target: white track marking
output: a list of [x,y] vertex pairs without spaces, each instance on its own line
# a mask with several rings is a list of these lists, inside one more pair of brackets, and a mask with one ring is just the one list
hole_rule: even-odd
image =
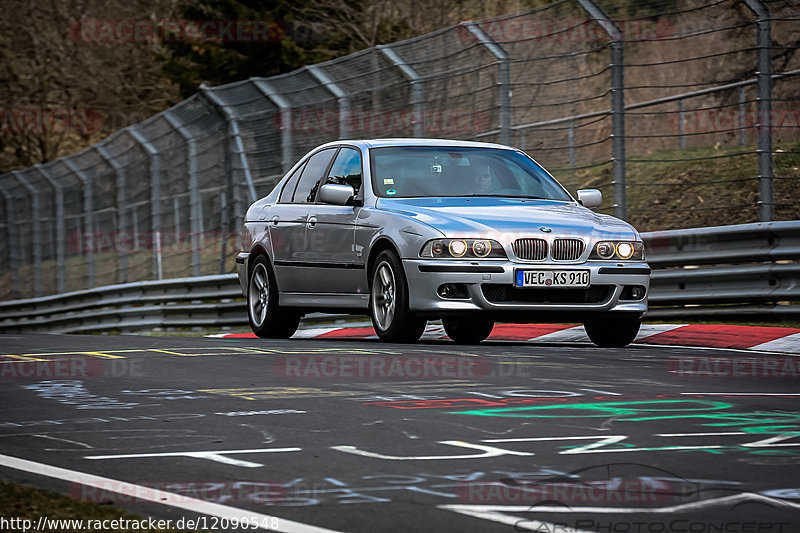
[[784,337],[763,343],[752,347],[751,349],[775,352],[785,352],[795,354],[800,354],[800,333],[796,333]]
[[494,447],[468,443],[461,441],[439,441],[439,443],[454,446],[478,450],[482,452],[478,454],[463,455],[419,456],[392,456],[361,450],[353,446],[331,446],[332,449],[343,452],[373,458],[389,460],[433,460],[456,459],[472,459],[494,457],[505,455],[526,456],[530,456],[534,455],[533,453],[512,451]]
[[502,513],[522,513],[526,512],[549,513],[564,513],[577,514],[581,513],[614,514],[630,513],[635,514],[673,514],[678,512],[693,511],[719,505],[729,505],[749,501],[763,502],[800,510],[800,505],[786,500],[773,498],[754,493],[741,493],[735,495],[715,498],[660,508],[627,507],[602,507],[533,506],[473,505],[464,505],[458,504],[437,506],[437,508],[511,525],[521,523],[528,523],[519,517]]
[[527,342],[546,343],[557,343],[580,342],[591,342],[586,334],[584,327],[581,325],[531,338],[533,339]]
[[121,481],[35,462],[0,454],[0,465],[18,470],[89,486],[135,498],[205,515],[230,519],[255,518],[258,523],[273,524],[273,519],[277,518],[278,528],[268,527],[263,529],[288,533],[337,533],[336,531],[272,516],[201,500],[181,495]]
[[690,324],[643,324],[640,329],[637,335],[637,340],[641,340],[654,335],[667,332],[689,325]]
[[291,452],[300,451],[303,449],[294,447],[295,448],[275,448],[213,451],[179,452],[109,455],[86,456],[83,458],[92,460],[140,458],[167,457],[189,457],[209,460],[235,466],[251,468],[256,468],[265,466],[259,463],[234,459],[226,456],[232,454],[268,453],[281,452]]

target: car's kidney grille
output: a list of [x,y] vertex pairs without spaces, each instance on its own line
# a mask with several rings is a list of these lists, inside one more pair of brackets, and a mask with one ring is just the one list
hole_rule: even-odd
[[561,261],[566,260],[576,260],[581,256],[584,250],[584,242],[578,239],[557,239],[553,242],[552,251],[552,259]]
[[515,241],[512,246],[514,252],[517,257],[524,260],[543,260],[547,254],[547,243],[544,239],[526,238],[522,238]]

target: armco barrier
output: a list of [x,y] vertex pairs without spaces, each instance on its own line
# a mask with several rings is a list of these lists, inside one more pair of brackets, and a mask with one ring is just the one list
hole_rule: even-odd
[[[648,318],[772,320],[800,317],[800,305],[791,305],[800,299],[800,220],[645,233],[648,261],[653,268]],[[246,312],[236,274],[218,275],[116,285],[40,298],[0,302],[0,332],[74,332],[142,330],[158,327],[166,328],[217,327],[247,327]]]

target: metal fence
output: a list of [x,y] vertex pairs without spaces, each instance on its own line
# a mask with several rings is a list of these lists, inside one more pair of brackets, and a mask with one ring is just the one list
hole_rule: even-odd
[[482,21],[466,22],[411,40],[376,47],[279,76],[254,79],[214,88],[203,86],[195,96],[139,124],[120,131],[77,154],[0,177],[0,299],[35,297],[111,284],[227,273],[233,271],[239,225],[249,203],[266,193],[295,160],[315,146],[333,139],[367,137],[443,137],[492,141],[524,148],[552,171],[568,188],[589,187],[603,189],[607,200],[602,210],[630,220],[642,230],[673,229],[723,223],[800,219],[800,77],[800,3],[788,0],[677,0],[633,2],[625,0],[561,0],[530,12]]

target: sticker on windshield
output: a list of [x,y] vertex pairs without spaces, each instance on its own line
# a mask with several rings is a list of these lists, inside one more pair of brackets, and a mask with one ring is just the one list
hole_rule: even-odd
[[385,185],[390,185],[394,184],[394,180],[391,178],[387,178],[389,179],[384,179],[383,181]]
[[386,189],[386,194],[389,195],[393,195],[397,194],[397,191],[394,189],[388,189],[387,191]]

